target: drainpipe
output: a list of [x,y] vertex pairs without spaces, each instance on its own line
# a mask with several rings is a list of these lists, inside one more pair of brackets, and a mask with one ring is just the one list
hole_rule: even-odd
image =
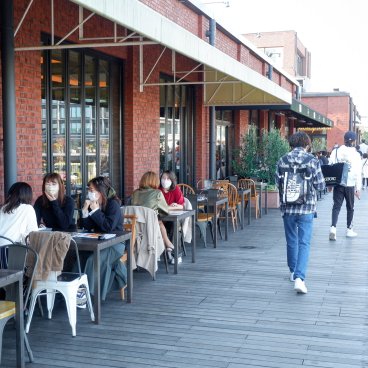
[[1,52],[2,86],[3,121],[3,133],[4,167],[4,186],[5,196],[12,184],[16,183],[17,177],[16,140],[16,121],[15,98],[15,88],[14,47],[13,1],[13,0],[7,1],[0,1],[1,26],[0,30],[1,34]]
[[[216,114],[214,106],[210,106],[209,109],[209,179],[214,180],[216,179]],[[216,23],[215,19],[210,18],[209,29],[206,33],[206,35],[209,39],[209,43],[213,46],[215,45],[216,27]]]

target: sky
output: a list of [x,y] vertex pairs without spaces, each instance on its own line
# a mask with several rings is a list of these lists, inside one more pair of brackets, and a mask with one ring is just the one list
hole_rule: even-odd
[[[296,31],[301,42],[311,53],[312,57],[311,74],[311,87],[308,92],[331,92],[335,88],[349,93],[361,116],[368,117],[368,14],[365,8],[365,0],[229,0],[230,6],[226,7],[222,2],[213,0],[215,3],[203,5],[218,22],[236,34],[252,33],[259,32],[292,30]],[[211,0],[201,0],[203,4]]]

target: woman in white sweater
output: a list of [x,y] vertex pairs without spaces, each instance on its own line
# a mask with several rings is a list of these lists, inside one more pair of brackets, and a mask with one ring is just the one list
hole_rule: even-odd
[[[32,231],[37,231],[38,229],[36,214],[34,209],[31,204],[33,195],[31,186],[24,182],[17,182],[10,187],[5,202],[0,209],[0,235],[4,236],[10,239],[14,242],[25,243],[26,236]],[[8,243],[0,238],[0,246]]]

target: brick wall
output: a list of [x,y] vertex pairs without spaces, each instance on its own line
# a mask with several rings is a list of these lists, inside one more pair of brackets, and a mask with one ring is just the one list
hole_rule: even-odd
[[[137,185],[142,174],[149,169],[158,170],[159,164],[158,144],[159,140],[159,87],[146,87],[143,92],[139,92],[139,76],[138,71],[139,61],[138,50],[126,47],[114,47],[110,48],[97,48],[97,51],[126,60],[124,72],[124,114],[125,194],[129,194]],[[40,194],[42,179],[41,84],[40,51],[26,52],[16,52],[16,103],[18,180],[28,181],[35,189],[35,196]],[[209,25],[209,20],[206,16],[196,13],[178,0],[140,0],[144,3],[202,39],[208,41],[205,33]],[[51,34],[50,0],[39,0],[33,3],[15,39],[16,46],[39,45],[42,33]],[[196,114],[195,118],[197,161],[196,166],[198,178],[208,177],[208,120],[208,108],[203,106],[203,87],[196,86]],[[218,29],[216,45],[222,50],[260,73],[264,73],[264,62],[238,41],[229,37]],[[78,23],[78,6],[67,0],[54,0],[55,8],[55,37],[60,39],[69,33]],[[113,23],[95,14],[84,26],[84,37],[113,36]],[[157,81],[161,72],[171,75],[171,52],[167,50],[151,76],[150,81]],[[163,47],[158,45],[144,48],[145,52],[144,66],[145,74],[153,66]],[[29,3],[28,0],[14,0],[14,23],[16,27]],[[237,114],[239,120],[236,123],[238,142],[247,125],[248,111],[242,111]],[[176,62],[178,70],[191,70],[196,63],[178,54]],[[3,178],[2,121],[0,114],[0,178]],[[92,41],[78,41],[78,29],[67,39],[83,43]],[[281,79],[282,86],[290,91],[292,84],[285,79]],[[124,36],[128,30],[118,26],[118,35]],[[3,181],[0,179],[0,202],[3,191]],[[197,74],[186,78],[187,79],[200,78]],[[89,10],[84,10],[84,18],[90,14]],[[275,73],[275,82],[279,79]]]
[[347,94],[343,96],[329,96],[303,97],[303,102],[315,110],[326,116],[334,122],[334,127],[330,130],[327,131],[327,148],[330,152],[336,143],[340,145],[343,144],[343,137],[345,132],[349,130],[350,108],[350,98]]

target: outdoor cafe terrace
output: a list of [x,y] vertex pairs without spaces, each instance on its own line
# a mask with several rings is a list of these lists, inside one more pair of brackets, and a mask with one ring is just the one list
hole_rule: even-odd
[[[41,318],[37,308],[28,335],[35,359],[34,364],[27,363],[26,367],[86,367],[90,368],[105,367],[168,367],[179,368],[208,367],[229,368],[252,367],[317,367],[350,368],[368,366],[367,292],[368,250],[368,192],[363,191],[361,200],[357,201],[354,222],[358,237],[351,239],[345,237],[346,211],[342,209],[338,225],[338,237],[336,243],[328,240],[332,202],[332,193],[324,194],[318,204],[318,217],[315,221],[309,268],[306,282],[309,294],[299,295],[294,292],[286,264],[286,254],[282,220],[278,209],[269,209],[268,214],[257,220],[253,217],[250,225],[234,233],[229,225],[229,241],[220,240],[214,250],[208,231],[208,247],[204,249],[202,240],[197,239],[197,263],[191,263],[190,246],[187,246],[188,254],[179,266],[179,273],[174,275],[172,265],[167,275],[162,261],[155,282],[144,270],[134,273],[133,303],[122,302],[118,292],[110,294],[102,306],[102,322],[98,325],[91,322],[88,309],[78,310],[77,337],[72,337],[64,303],[60,299],[54,310],[53,319]],[[15,331],[9,322],[4,333],[2,367],[15,367]]]

